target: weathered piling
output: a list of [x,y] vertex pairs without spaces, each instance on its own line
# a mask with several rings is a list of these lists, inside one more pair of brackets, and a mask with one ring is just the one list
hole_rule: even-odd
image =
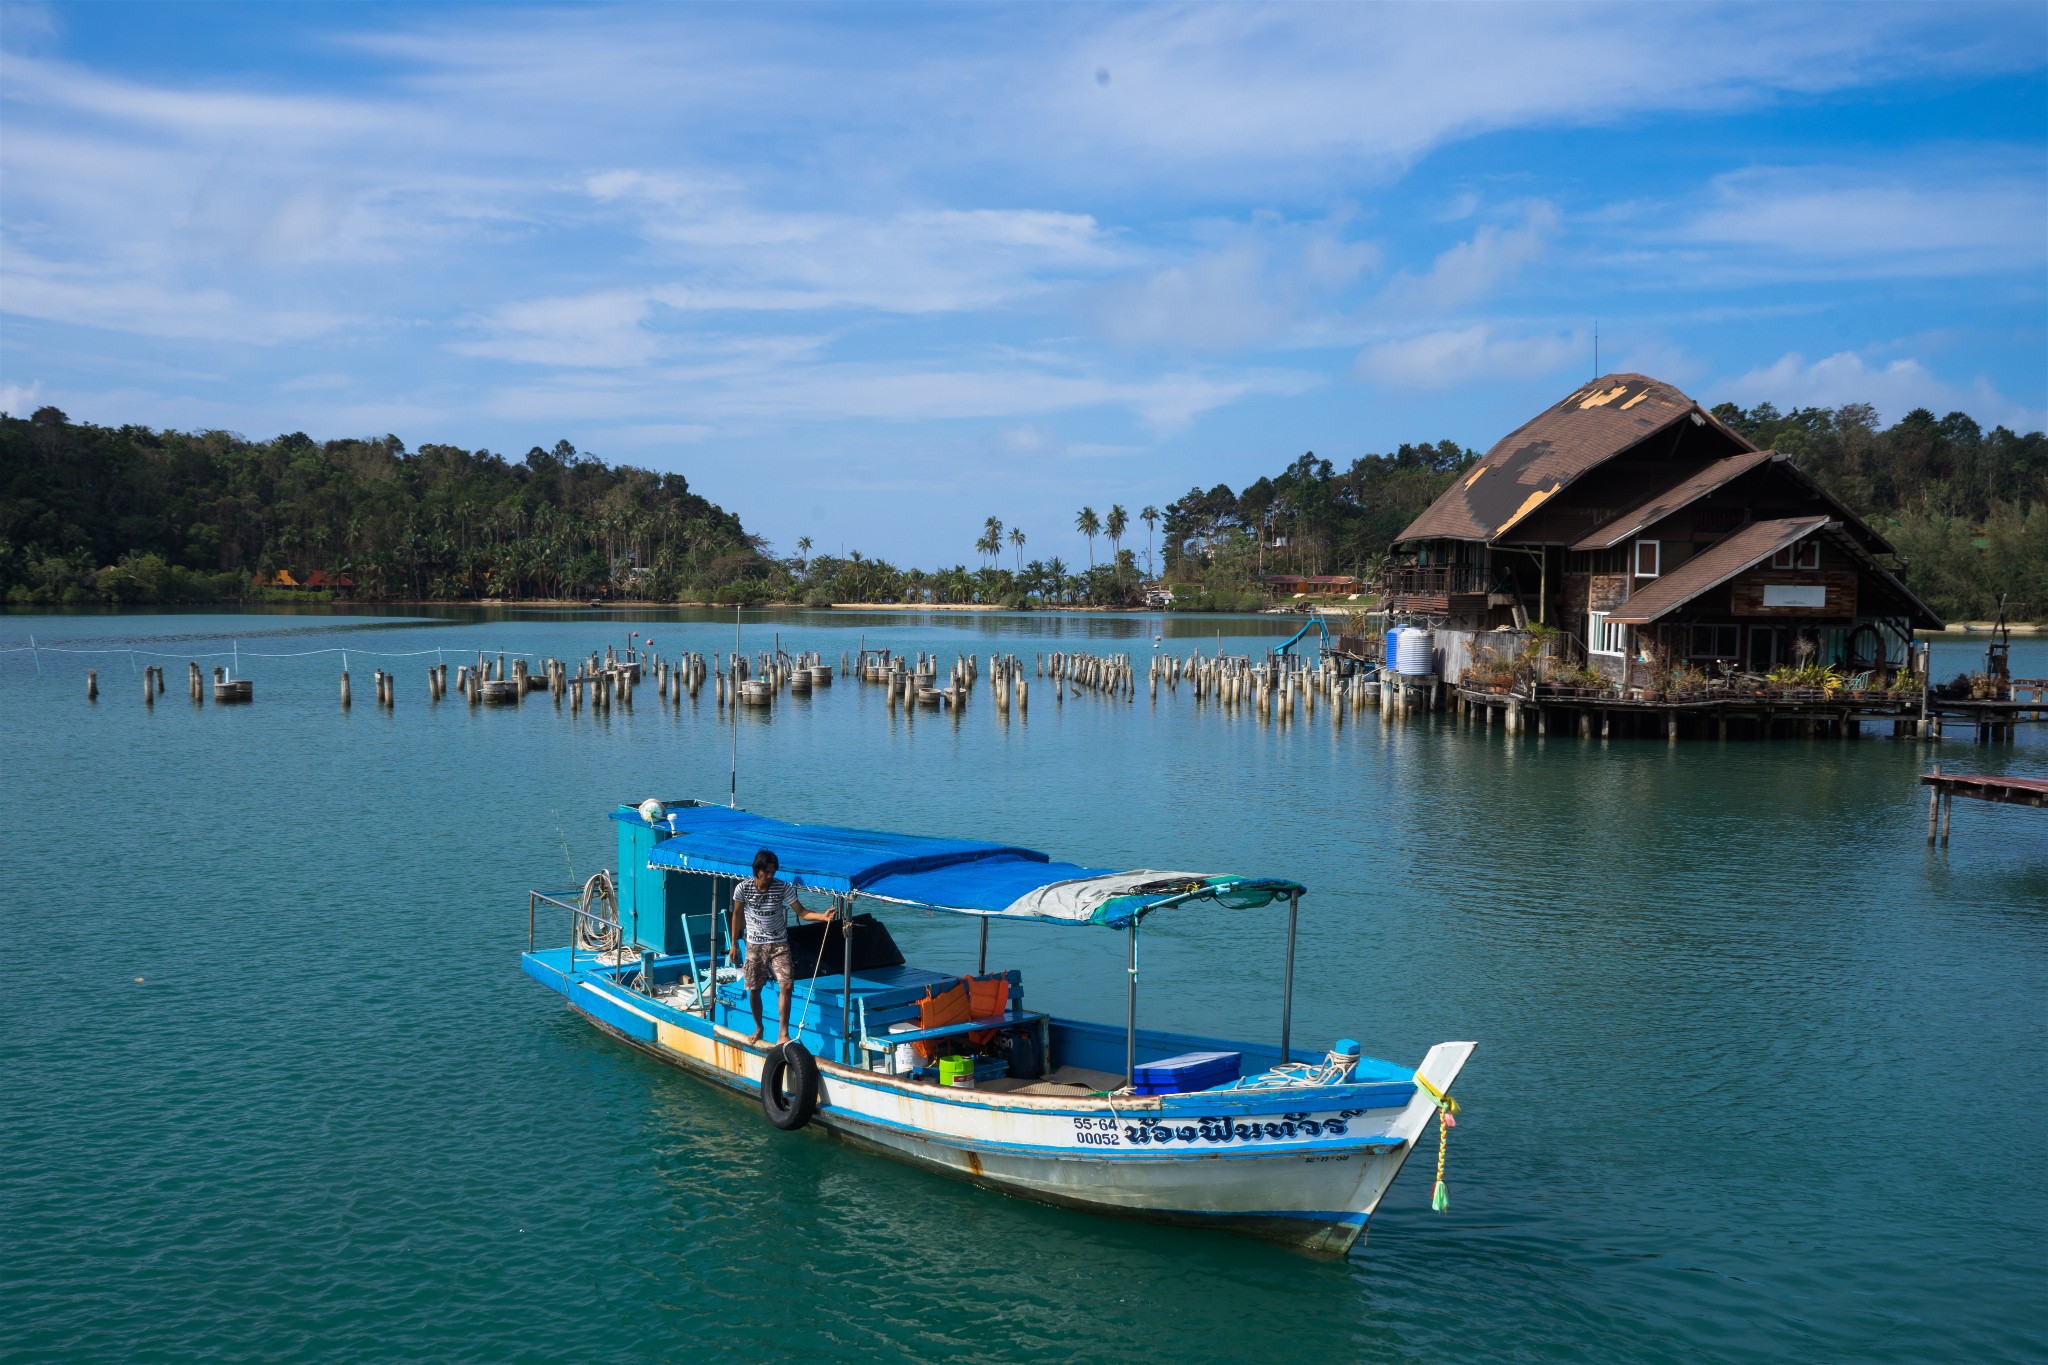
[[97,670],[87,670],[87,698],[89,702],[96,702],[98,698]]

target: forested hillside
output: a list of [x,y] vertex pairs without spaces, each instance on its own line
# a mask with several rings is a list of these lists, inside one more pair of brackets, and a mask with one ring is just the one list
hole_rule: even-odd
[[53,407],[26,419],[0,417],[0,591],[12,602],[221,600],[275,595],[256,582],[283,568],[302,580],[318,569],[348,574],[356,596],[387,599],[580,598],[621,591],[672,600],[760,573],[765,562],[734,516],[691,492],[683,476],[601,463],[563,442],[518,458],[431,444],[410,453],[397,438],[316,442],[298,433],[256,443],[222,432],[186,433],[71,423]]

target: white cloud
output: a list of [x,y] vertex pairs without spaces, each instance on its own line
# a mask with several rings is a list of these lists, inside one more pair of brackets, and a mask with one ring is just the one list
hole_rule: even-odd
[[74,267],[62,268],[9,251],[7,268],[0,269],[0,306],[13,315],[161,338],[265,343],[308,339],[335,331],[352,319],[314,309],[255,307],[220,288],[183,289],[147,279],[108,275]]
[[1859,353],[1844,351],[1810,362],[1799,353],[1788,353],[1769,366],[1757,368],[1716,386],[1721,395],[1746,407],[1767,400],[1784,409],[1809,406],[1836,407],[1856,401],[1873,405],[1885,423],[1895,422],[1911,409],[1925,407],[1939,414],[1962,410],[1986,424],[2003,424],[2023,432],[2048,428],[2048,412],[2011,402],[1981,375],[1961,387],[1941,380],[1920,360],[1906,356],[1875,365]]
[[[1936,10],[1866,6],[1852,12],[1829,7],[1735,5],[1700,7],[1545,4],[1438,6],[1202,6],[1141,9],[1074,38],[1074,51],[1051,70],[1051,107],[1079,134],[1120,143],[1178,163],[1239,160],[1266,172],[1305,160],[1350,155],[1387,167],[1405,165],[1445,142],[1503,128],[1597,126],[1652,112],[1733,110],[1919,72],[2025,68],[2035,64],[2039,41],[2033,20],[2021,10],[1975,9],[1970,24],[1951,24]],[[1091,78],[1098,67],[1112,73],[1107,86]]]
[[398,111],[371,103],[300,94],[277,95],[210,89],[183,89],[106,77],[74,64],[0,50],[0,81],[10,101],[68,110],[112,123],[133,125],[158,137],[175,134],[255,140],[260,143],[345,142],[365,132],[418,135],[426,130],[408,125]]
[[1056,441],[1056,436],[1043,428],[1029,423],[1003,429],[998,434],[998,441],[1002,448],[1010,453],[1033,454],[1046,449]]
[[1519,226],[1481,225],[1469,239],[1441,253],[1426,273],[1418,277],[1402,271],[1389,285],[1379,301],[1379,311],[1393,316],[1434,315],[1448,312],[1489,296],[1517,277],[1525,266],[1543,256],[1559,227],[1559,216],[1554,206],[1540,201],[1529,206]]
[[1299,394],[1321,382],[1318,375],[1271,369],[1214,374],[1186,371],[1125,378],[1021,366],[941,367],[863,362],[816,363],[671,367],[624,376],[599,373],[570,376],[499,390],[489,403],[494,414],[523,419],[612,419],[680,414],[695,422],[790,422],[1009,420],[1091,409],[1122,410],[1161,432],[1178,431],[1200,414],[1255,395]]
[[1464,190],[1453,196],[1434,216],[1434,220],[1441,223],[1460,221],[1477,214],[1484,201],[1476,191]]
[[621,441],[629,446],[650,447],[698,443],[716,434],[716,428],[700,423],[643,423],[612,428],[608,435],[608,440]]
[[1338,300],[1348,288],[1378,264],[1379,252],[1372,244],[1348,239],[1328,225],[1295,226],[1266,224],[1224,232],[1221,243],[1186,255],[1137,278],[1121,281],[1102,290],[1094,308],[1101,332],[1116,343],[1181,351],[1229,351],[1266,343],[1300,341],[1314,336],[1338,309]]
[[[1996,158],[1981,151],[1966,156],[1948,155],[1935,164],[1870,171],[1836,167],[1750,168],[1715,179],[1709,202],[1681,230],[1682,241],[1741,253],[1723,266],[1739,270],[1787,269],[1809,274],[1817,265],[1862,273],[1940,276],[1996,271],[2040,271],[2048,261],[2048,188],[2036,152]],[[2014,163],[2033,163],[2031,171],[2018,172]]]
[[648,291],[608,290],[590,294],[530,300],[504,305],[479,322],[478,327],[489,335],[483,340],[454,343],[450,347],[459,353],[540,365],[615,368],[643,365],[656,355],[657,337],[643,329],[653,303]]
[[1466,328],[1440,331],[1379,343],[1368,347],[1357,357],[1356,372],[1366,381],[1394,388],[1441,389],[1455,384],[1546,376],[1590,357],[1590,338],[1584,333],[1502,336],[1492,325],[1478,324]]
[[27,0],[5,0],[0,5],[0,45],[7,50],[19,53],[42,49],[55,42],[64,30],[50,6],[43,3],[31,3]]
[[33,381],[25,385],[17,382],[0,382],[0,412],[19,418],[29,416],[34,410],[42,405],[43,384],[39,381]]

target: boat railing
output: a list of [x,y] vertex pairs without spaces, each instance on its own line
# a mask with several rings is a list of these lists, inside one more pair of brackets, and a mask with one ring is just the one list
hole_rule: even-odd
[[625,951],[620,925],[615,917],[601,913],[584,902],[584,889],[579,888],[568,891],[529,891],[528,952],[534,951],[537,941],[539,915],[543,907],[563,913],[567,921],[568,970],[574,971],[579,950],[589,956],[595,966],[618,967],[637,959]]

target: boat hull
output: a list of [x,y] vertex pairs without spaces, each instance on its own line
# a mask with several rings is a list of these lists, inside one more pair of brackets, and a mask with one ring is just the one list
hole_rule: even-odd
[[[1435,1109],[1418,1087],[1403,1087],[1400,1102],[1375,1106],[1370,1093],[1249,1092],[1082,1101],[945,1090],[820,1060],[821,1094],[815,1125],[860,1146],[987,1187],[1038,1202],[1145,1221],[1216,1227],[1327,1257],[1342,1256],[1355,1245]],[[561,983],[571,1007],[608,1035],[693,1075],[755,1098],[766,1053],[733,1033],[612,985],[584,980]],[[1420,1073],[1447,1092],[1473,1045],[1449,1042],[1433,1048]]]

